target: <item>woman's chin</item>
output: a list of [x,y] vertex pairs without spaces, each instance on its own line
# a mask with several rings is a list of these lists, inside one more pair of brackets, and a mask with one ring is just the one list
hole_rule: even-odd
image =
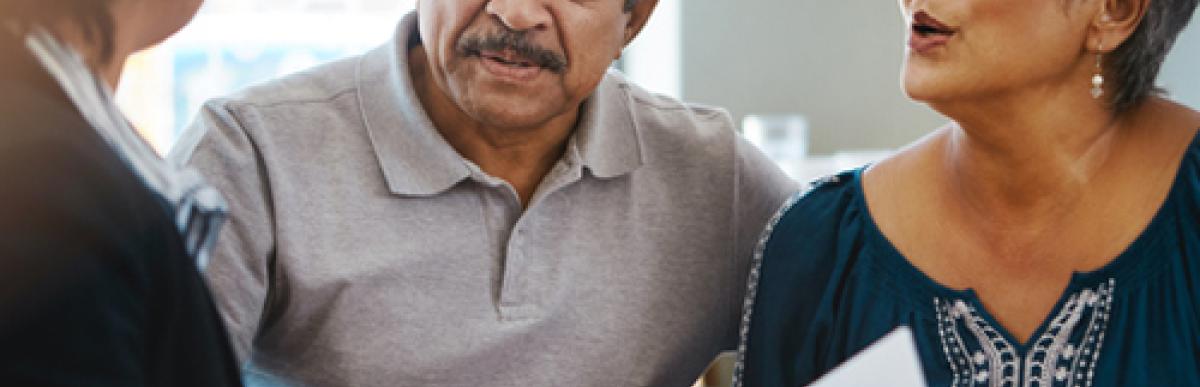
[[910,85],[906,83],[903,88],[904,92],[908,98],[916,102],[927,103],[937,100],[944,93],[939,93],[936,89],[922,85]]
[[947,82],[943,79],[939,79],[930,77],[906,77],[903,81],[902,86],[903,90],[907,97],[916,102],[927,104],[940,103],[957,100],[964,98],[969,98],[977,92],[976,88],[954,82]]

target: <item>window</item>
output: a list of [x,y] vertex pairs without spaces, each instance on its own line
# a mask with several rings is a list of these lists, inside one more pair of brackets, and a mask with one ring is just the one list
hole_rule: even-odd
[[413,9],[415,0],[209,0],[191,24],[166,42],[131,58],[123,76],[118,102],[134,124],[160,153],[165,153],[206,100],[233,93],[249,85],[311,67],[317,64],[366,51],[389,40],[401,16]]

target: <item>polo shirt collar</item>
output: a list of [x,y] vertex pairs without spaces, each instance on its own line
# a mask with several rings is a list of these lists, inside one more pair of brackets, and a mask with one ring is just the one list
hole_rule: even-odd
[[614,70],[608,73],[598,86],[593,95],[586,100],[574,135],[578,153],[584,167],[588,168],[594,176],[601,178],[615,178],[632,172],[641,166],[644,160],[639,121],[634,116],[636,103],[631,96],[628,84],[619,73]]

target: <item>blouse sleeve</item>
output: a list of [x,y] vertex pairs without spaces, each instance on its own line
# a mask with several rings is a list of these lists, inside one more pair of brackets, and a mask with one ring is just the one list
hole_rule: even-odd
[[846,208],[850,203],[843,181],[852,177],[845,174],[820,180],[811,191],[798,197],[795,204],[783,209],[769,229],[769,237],[760,245],[755,269],[751,273],[751,290],[743,323],[743,336],[735,378],[738,386],[795,386],[809,383],[819,376],[824,335],[828,328],[821,326],[819,315],[822,304],[828,302],[826,294],[840,260],[837,256],[838,232]]

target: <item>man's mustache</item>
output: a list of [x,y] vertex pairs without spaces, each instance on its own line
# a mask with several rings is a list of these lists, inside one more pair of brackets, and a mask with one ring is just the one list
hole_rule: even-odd
[[467,57],[474,56],[480,56],[483,51],[511,51],[523,59],[548,70],[557,73],[563,73],[567,66],[567,61],[562,55],[531,42],[524,31],[502,31],[482,36],[477,35],[464,37],[458,44],[459,54]]

